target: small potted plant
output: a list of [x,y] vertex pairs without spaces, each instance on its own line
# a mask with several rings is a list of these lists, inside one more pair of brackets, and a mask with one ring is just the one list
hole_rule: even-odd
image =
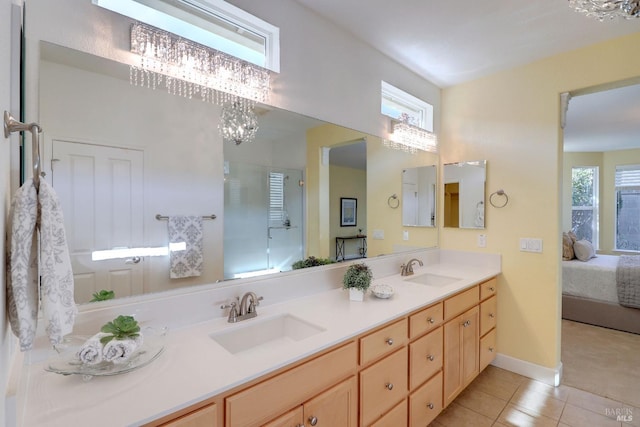
[[357,301],[364,301],[364,294],[369,287],[373,276],[369,267],[363,263],[357,263],[349,266],[343,278],[343,288],[349,290],[350,300]]

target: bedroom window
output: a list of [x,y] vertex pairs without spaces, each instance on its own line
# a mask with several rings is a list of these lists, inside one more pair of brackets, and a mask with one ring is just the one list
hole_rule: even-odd
[[615,182],[616,208],[616,234],[615,249],[627,251],[640,251],[640,165],[616,165]]
[[598,186],[599,168],[595,166],[589,166],[585,167],[572,167],[572,230],[576,235],[578,239],[585,239],[592,243],[594,248],[598,248],[598,222],[599,218],[598,201]]

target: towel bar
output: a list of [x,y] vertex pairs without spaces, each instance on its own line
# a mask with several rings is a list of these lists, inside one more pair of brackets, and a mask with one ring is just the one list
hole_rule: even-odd
[[[212,220],[217,218],[218,217],[214,214],[206,216],[202,216],[202,219],[208,220]],[[156,214],[155,218],[158,220],[168,220],[169,218],[169,216],[165,216],[158,214]]]

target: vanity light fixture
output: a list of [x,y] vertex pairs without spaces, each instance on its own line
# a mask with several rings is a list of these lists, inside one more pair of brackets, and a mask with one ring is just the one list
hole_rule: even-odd
[[612,19],[620,17],[627,19],[640,18],[640,0],[569,0],[569,5],[577,11],[585,14],[590,17],[594,17],[602,22],[606,19]]
[[402,150],[414,154],[419,150],[437,153],[437,138],[435,134],[417,126],[410,124],[408,115],[403,114],[400,121],[392,120],[392,132],[389,140],[384,139],[383,144],[387,147]]
[[133,23],[131,30],[131,52],[140,56],[139,65],[131,65],[130,70],[130,81],[132,85],[154,88],[164,85],[169,93],[189,98],[198,97],[205,101],[221,105],[229,103],[240,105],[245,110],[252,109],[256,102],[264,103],[268,100],[270,91],[270,74],[269,70],[211,48],[180,37],[172,33],[141,23]]

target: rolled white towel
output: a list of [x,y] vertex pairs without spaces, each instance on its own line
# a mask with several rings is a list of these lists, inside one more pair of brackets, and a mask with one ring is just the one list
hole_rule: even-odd
[[142,335],[140,335],[134,339],[129,339],[121,340],[113,339],[104,345],[102,352],[103,352],[103,359],[108,362],[111,362],[115,364],[120,364],[126,362],[127,360],[136,350],[142,344],[143,340]]
[[77,353],[77,357],[83,364],[94,365],[98,364],[103,361],[103,345],[100,341],[101,338],[107,334],[101,332],[94,335],[87,340],[80,348]]

